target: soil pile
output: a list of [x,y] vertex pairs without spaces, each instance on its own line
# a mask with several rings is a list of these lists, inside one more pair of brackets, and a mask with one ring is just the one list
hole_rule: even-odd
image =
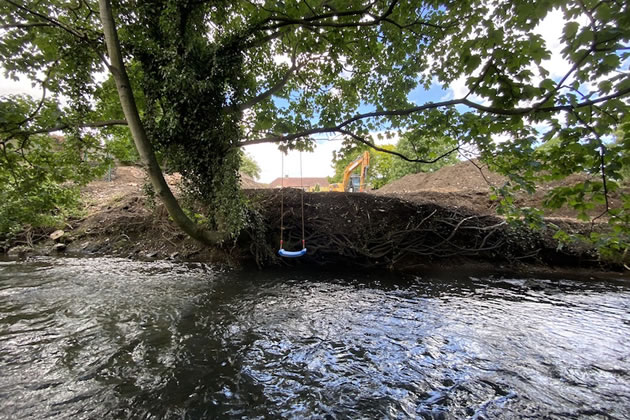
[[241,173],[241,188],[246,189],[254,189],[269,188],[269,185],[267,184],[260,183],[256,181],[251,177],[250,176],[243,173]]
[[[464,161],[455,165],[444,167],[432,173],[421,173],[408,175],[382,187],[378,190],[371,191],[373,194],[391,196],[419,203],[434,203],[458,209],[467,209],[480,214],[493,214],[497,206],[497,202],[490,200],[490,187],[502,187],[508,180],[506,177],[491,171],[484,165],[477,161]],[[516,196],[516,205],[520,207],[533,207],[542,209],[545,196],[554,188],[561,186],[574,186],[587,180],[587,175],[573,174],[562,180],[538,185],[535,194],[521,193]],[[570,208],[565,207],[554,210],[544,210],[547,217],[576,219],[578,212]],[[610,195],[610,203],[612,208],[622,204],[616,195]],[[602,205],[592,210],[589,214],[593,217],[600,215],[604,209]]]
[[87,209],[89,215],[100,210],[109,203],[121,200],[125,197],[140,194],[143,186],[147,181],[145,173],[142,168],[133,166],[123,166],[114,168],[113,167],[103,179],[91,182],[82,189],[82,197]]
[[476,162],[465,161],[458,164],[444,167],[437,171],[429,173],[420,173],[407,175],[373,192],[380,193],[412,193],[427,190],[438,192],[478,191],[487,192],[490,186],[501,187],[507,180],[507,178],[489,170],[483,164]]
[[[88,213],[95,211],[112,201],[116,201],[126,197],[145,194],[145,187],[149,182],[144,169],[134,166],[121,166],[112,169],[103,179],[92,182],[82,189],[82,193],[83,199],[87,206]],[[244,189],[251,189],[268,188],[267,184],[258,183],[246,174],[241,174],[241,187]],[[173,174],[165,174],[165,179],[175,193],[179,192],[179,185],[181,181],[181,175],[177,173]]]

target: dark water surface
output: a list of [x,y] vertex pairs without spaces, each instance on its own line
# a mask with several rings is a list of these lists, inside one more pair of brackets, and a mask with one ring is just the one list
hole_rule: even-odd
[[25,262],[0,262],[0,418],[487,418],[630,418],[630,288],[622,283],[555,280],[473,278],[465,276],[450,279],[398,278],[391,275],[278,270],[271,272],[234,271],[229,273],[206,265],[163,262],[137,262],[121,259],[42,259]]

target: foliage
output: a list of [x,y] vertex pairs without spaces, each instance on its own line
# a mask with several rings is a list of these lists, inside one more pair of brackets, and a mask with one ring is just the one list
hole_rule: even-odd
[[[574,173],[586,173],[600,179],[582,187],[557,191],[549,197],[548,205],[569,205],[586,210],[591,200],[607,202],[628,163],[629,138],[613,144],[608,140],[617,126],[628,122],[629,78],[624,66],[629,57],[630,13],[628,2],[503,0],[429,1],[406,0],[248,1],[117,0],[114,4],[120,36],[142,117],[154,145],[184,178],[190,194],[209,203],[209,225],[235,232],[244,222],[243,202],[238,192],[239,146],[260,142],[279,142],[283,148],[310,148],[313,136],[328,132],[343,136],[346,144],[371,144],[369,132],[414,133],[408,139],[415,154],[407,157],[424,163],[435,159],[440,143],[471,150],[492,167],[510,177],[510,184],[496,195],[506,198],[506,212],[517,210],[507,199],[514,190],[533,191],[538,179],[558,179]],[[69,130],[80,132],[78,125],[111,119],[119,109],[110,89],[100,80],[102,37],[94,0],[71,2],[64,0],[45,2],[0,2],[0,23],[5,31],[0,46],[0,57],[10,77],[20,73],[46,86],[52,101],[69,103],[58,120]],[[410,95],[432,85],[463,87],[467,92],[435,102],[416,103]],[[548,17],[562,17],[551,24],[563,27],[553,61],[550,41],[539,34]],[[621,229],[620,250],[629,238],[624,207],[607,212],[612,229]],[[540,152],[536,146],[555,137],[560,143]],[[374,166],[388,167],[388,163],[375,156]]]
[[125,128],[114,127],[108,130],[111,134],[105,141],[105,150],[106,154],[112,157],[117,162],[123,165],[132,165],[139,162],[139,156],[127,129]]
[[[105,163],[104,156],[98,152],[96,139],[90,136],[68,135],[64,137],[41,134],[28,136],[16,134],[0,142],[0,233],[12,235],[27,224],[34,227],[55,226],[61,223],[67,216],[78,213],[78,187],[91,179],[104,173]],[[25,126],[33,129],[56,119],[59,112],[58,108],[51,102],[36,103],[26,98],[14,96],[0,102],[0,131],[4,133],[12,132],[17,125]]]
[[614,136],[615,137],[613,146],[622,157],[620,160],[621,164],[621,168],[619,170],[619,181],[626,187],[630,186],[630,157],[627,155],[628,151],[624,146],[624,145],[630,144],[630,124],[626,124],[626,127],[621,126],[615,131]]
[[141,82],[146,103],[144,123],[150,137],[154,143],[168,158],[173,170],[181,173],[187,193],[208,205],[208,225],[212,228],[235,233],[243,226],[245,214],[242,208],[238,180],[238,170],[240,166],[240,152],[237,146],[240,138],[239,115],[225,108],[238,100],[243,89],[241,40],[234,34],[212,43],[206,35],[206,14],[215,6],[227,13],[227,3],[197,4],[186,2],[145,0],[133,4],[133,11],[139,17],[133,24],[126,27],[129,36],[124,40],[141,68],[142,77]]
[[241,155],[241,163],[240,172],[245,174],[256,180],[260,177],[260,172],[261,170],[258,164],[254,159],[254,158],[247,154],[243,152]]

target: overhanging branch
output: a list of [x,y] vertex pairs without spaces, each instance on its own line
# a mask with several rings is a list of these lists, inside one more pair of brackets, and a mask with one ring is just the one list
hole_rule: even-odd
[[23,135],[27,136],[31,135],[44,134],[65,130],[71,128],[102,128],[114,126],[126,126],[128,122],[124,119],[113,119],[115,120],[98,121],[94,122],[76,123],[77,124],[67,123],[59,124],[55,126],[28,131],[7,131],[7,133],[14,137],[19,135]]
[[[315,14],[312,8],[307,4],[313,15],[299,18],[289,16],[284,13],[280,15],[277,11],[252,27],[248,32],[251,36],[257,32],[269,32],[265,36],[249,42],[248,47],[256,46],[280,36],[284,33],[281,29],[294,26],[306,28],[329,28],[334,29],[372,27],[386,23],[394,26],[401,30],[408,30],[418,36],[417,32],[412,29],[416,26],[424,26],[436,29],[444,29],[453,25],[452,23],[446,26],[419,19],[410,22],[402,23],[397,22],[390,17],[400,0],[392,0],[388,5],[386,10],[379,15],[372,12],[377,1],[370,2],[367,6],[359,9],[340,11],[333,10],[332,12]],[[348,22],[338,22],[338,18],[356,18]],[[368,16],[371,20],[363,20]]]
[[[342,17],[351,17],[355,16],[362,17],[369,13],[374,4],[372,2],[362,9],[348,10],[340,12],[336,11],[302,18],[292,18],[285,16],[271,16],[262,21],[256,28],[259,30],[274,30],[286,26],[295,25],[317,27],[343,27],[370,26],[374,25],[374,21],[364,22],[351,22],[347,23],[327,22],[321,22],[328,19],[336,19]],[[389,16],[398,0],[393,0],[385,14],[384,12],[383,18]]]
[[282,143],[310,136],[314,134],[341,132],[349,125],[355,122],[371,118],[379,117],[398,116],[407,116],[415,113],[438,108],[451,106],[462,105],[483,112],[499,116],[521,116],[545,113],[564,111],[570,112],[581,108],[588,107],[613,99],[620,98],[630,94],[630,86],[612,94],[595,99],[591,99],[572,105],[561,105],[541,107],[534,106],[530,107],[508,109],[482,105],[469,100],[465,98],[432,103],[427,103],[420,106],[397,110],[376,111],[362,114],[358,114],[346,120],[335,126],[314,128],[291,134],[270,136],[241,142],[240,146],[244,146],[265,143]]
[[410,158],[398,152],[379,147],[362,136],[360,136],[347,130],[340,130],[339,132],[346,135],[350,136],[358,142],[364,144],[377,151],[390,154],[398,157],[406,161],[414,163],[419,163],[430,164],[435,163],[440,160],[452,154],[460,149],[459,145],[433,159]]
[[300,70],[307,63],[303,63],[299,65],[294,62],[291,67],[280,81],[266,91],[265,91],[243,103],[234,107],[233,108],[239,111],[244,111],[267,99],[281,90],[296,72]]
[[[52,26],[57,27],[80,39],[86,40],[89,38],[84,34],[83,34],[53,18],[15,2],[12,0],[4,0],[8,3],[20,10],[41,19],[46,22],[46,25],[36,25],[39,26]],[[32,24],[29,26],[37,26]]]
[[51,23],[45,22],[16,22],[16,23],[0,25],[0,29],[4,30],[9,29],[13,29],[18,28],[22,29],[34,27],[52,27],[56,26]]

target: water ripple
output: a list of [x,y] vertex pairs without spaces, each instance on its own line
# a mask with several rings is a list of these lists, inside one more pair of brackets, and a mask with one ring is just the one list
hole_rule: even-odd
[[93,259],[36,259],[24,263],[0,262],[0,418],[206,418],[210,417],[359,418],[630,418],[630,289],[622,283],[587,283],[569,280],[473,278],[432,279],[403,278],[381,273],[321,273],[288,271],[228,272],[207,265],[97,258]]

